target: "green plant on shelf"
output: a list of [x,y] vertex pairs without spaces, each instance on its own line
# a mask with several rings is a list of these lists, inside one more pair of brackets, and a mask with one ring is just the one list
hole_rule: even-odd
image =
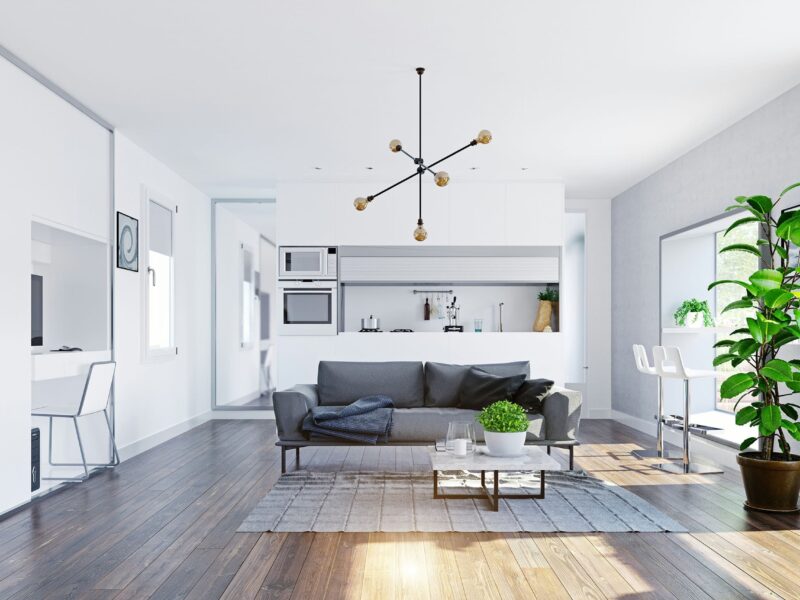
[[559,292],[557,288],[547,287],[546,289],[538,294],[538,299],[541,301],[559,302]]
[[702,313],[705,327],[714,327],[714,322],[707,301],[694,298],[684,301],[673,316],[676,324],[681,327],[686,326],[686,319],[689,313]]
[[475,418],[477,422],[481,424],[486,431],[500,433],[510,433],[527,431],[529,423],[524,409],[519,405],[507,400],[503,400],[494,403],[484,408]]

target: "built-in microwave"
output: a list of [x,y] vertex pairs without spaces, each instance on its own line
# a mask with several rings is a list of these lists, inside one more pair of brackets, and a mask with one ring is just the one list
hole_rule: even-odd
[[337,279],[337,247],[290,247],[282,246],[279,250],[279,269],[278,278],[283,279]]
[[338,331],[338,283],[333,281],[310,280],[312,281],[282,281],[278,283],[279,307],[279,333],[283,335],[336,335]]

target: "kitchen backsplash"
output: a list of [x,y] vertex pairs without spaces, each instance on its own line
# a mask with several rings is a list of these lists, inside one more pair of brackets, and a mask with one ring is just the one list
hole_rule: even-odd
[[[456,286],[443,284],[413,286],[399,285],[343,285],[344,331],[359,331],[362,319],[372,315],[380,319],[382,331],[396,329],[411,329],[415,331],[440,331],[447,322],[446,313],[440,320],[435,313],[437,305],[445,306],[455,296],[460,307],[460,323],[467,332],[474,330],[474,319],[482,319],[484,332],[495,332],[499,330],[499,303],[503,301],[503,330],[509,332],[531,331],[536,314],[538,302],[537,295],[546,287],[538,285],[494,285]],[[434,313],[429,321],[424,321],[424,306],[427,297]],[[431,293],[413,294],[414,290],[454,290],[451,295]]]

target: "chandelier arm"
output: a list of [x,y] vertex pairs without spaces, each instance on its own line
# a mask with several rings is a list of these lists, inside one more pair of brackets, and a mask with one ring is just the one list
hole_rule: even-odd
[[422,221],[422,172],[418,172],[419,190],[419,214],[418,221],[421,225]]
[[416,160],[418,160],[414,157],[404,149],[401,147],[399,151],[401,152],[411,159],[416,163]]
[[473,146],[477,145],[478,142],[476,140],[472,140],[472,141],[461,148],[449,154],[435,162],[429,165],[425,168],[431,168],[440,163],[452,157],[466,149]]
[[390,186],[384,189],[379,192],[368,197],[370,201],[380,195],[409,180],[418,175],[418,172],[411,173],[412,174]]

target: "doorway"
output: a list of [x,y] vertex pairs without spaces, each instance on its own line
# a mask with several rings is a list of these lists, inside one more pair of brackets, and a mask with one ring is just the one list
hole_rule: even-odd
[[213,314],[212,341],[214,370],[211,408],[219,410],[267,410],[272,408],[272,394],[274,390],[276,355],[276,331],[275,312],[277,255],[275,241],[275,201],[265,200],[214,200],[212,216],[212,310]]

